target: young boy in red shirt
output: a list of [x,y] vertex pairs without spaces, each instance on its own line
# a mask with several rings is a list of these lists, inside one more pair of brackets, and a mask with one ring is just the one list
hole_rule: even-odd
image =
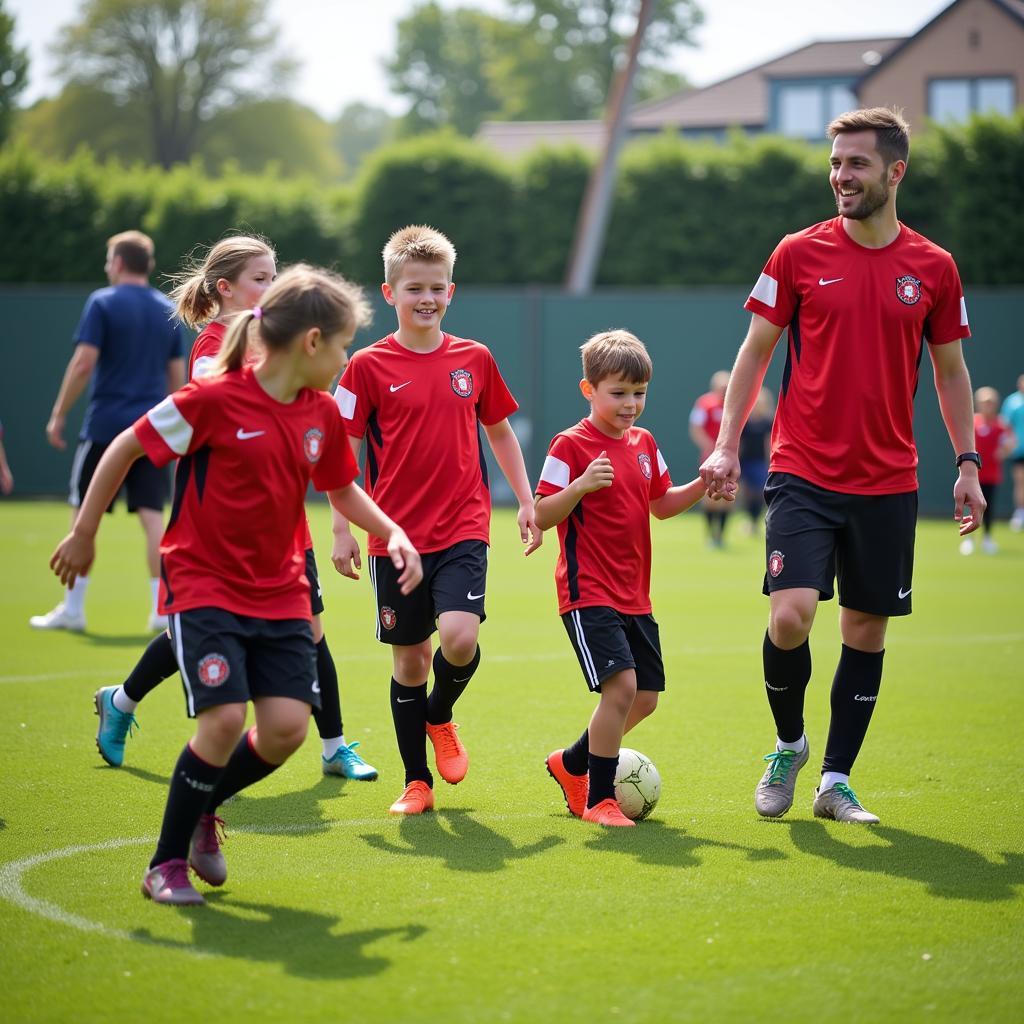
[[[975,447],[981,460],[978,478],[988,509],[994,509],[998,486],[1003,480],[1003,461],[1014,450],[1017,440],[1008,423],[999,413],[1000,396],[996,389],[989,387],[980,387],[974,393],[976,413],[974,417]],[[999,548],[991,534],[994,515],[986,515],[983,521],[983,533],[982,548],[986,554],[995,554]],[[960,552],[966,556],[974,552],[974,538],[966,537],[961,541]]]

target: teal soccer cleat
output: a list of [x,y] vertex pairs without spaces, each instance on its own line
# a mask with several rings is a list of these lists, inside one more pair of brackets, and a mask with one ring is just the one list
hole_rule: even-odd
[[356,741],[349,745],[342,744],[331,758],[321,757],[324,775],[335,775],[358,781],[375,781],[378,777],[378,772],[374,767],[368,764],[355,752],[355,748],[359,746],[360,742]]
[[132,728],[140,728],[133,714],[122,712],[115,707],[112,701],[113,693],[118,689],[117,685],[100,688],[96,693],[94,699],[99,722],[96,739],[96,744],[100,754],[106,763],[113,767],[120,767],[123,763],[126,737],[132,734]]

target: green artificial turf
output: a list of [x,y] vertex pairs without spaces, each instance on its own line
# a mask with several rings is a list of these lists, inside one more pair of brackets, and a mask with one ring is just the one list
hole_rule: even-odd
[[798,782],[796,805],[782,822],[757,819],[751,797],[774,737],[759,665],[768,602],[759,594],[763,548],[732,524],[726,551],[707,550],[699,515],[655,525],[655,613],[660,623],[669,683],[659,710],[626,741],[652,758],[663,776],[662,798],[651,819],[632,830],[602,830],[569,818],[542,759],[580,734],[593,706],[556,613],[552,573],[557,538],[524,561],[511,514],[495,515],[481,669],[455,711],[472,767],[457,788],[436,781],[437,813],[401,821],[386,814],[403,783],[388,708],[389,651],[374,640],[370,581],[346,581],[329,569],[329,522],[322,506],[311,512],[327,603],[324,626],[340,669],[346,735],[382,773],[376,784],[322,777],[315,729],[287,766],[225,807],[229,882],[201,908],[173,909],[143,901],[138,886],[159,826],[170,768],[190,733],[176,676],[146,698],[122,769],[105,767],[94,747],[93,691],[122,679],[147,641],[148,594],[140,529],[121,510],[104,524],[87,606],[89,629],[85,635],[33,632],[26,621],[60,599],[45,563],[68,522],[62,504],[0,503],[0,779],[0,1015],[6,1021],[396,1021],[1010,1021],[1022,1014],[1024,839],[1020,778],[1024,712],[1024,536],[999,529],[1000,554],[960,557],[952,523],[920,524],[913,617],[891,623],[882,694],[852,784],[883,824],[870,829],[820,822],[811,816],[812,791],[827,729],[828,692],[838,652],[836,605],[822,605],[812,638],[814,669],[806,713],[813,759]]

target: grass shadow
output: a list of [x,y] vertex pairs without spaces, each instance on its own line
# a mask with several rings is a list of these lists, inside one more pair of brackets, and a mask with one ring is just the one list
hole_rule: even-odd
[[564,842],[559,836],[547,836],[521,847],[515,846],[512,840],[475,820],[470,809],[454,808],[421,815],[402,817],[399,823],[400,844],[377,834],[364,834],[360,837],[374,849],[395,855],[443,860],[447,869],[477,873],[504,871],[510,862],[527,858],[552,848]]
[[[413,942],[427,933],[423,925],[369,929],[347,932],[339,931],[340,919],[316,912],[262,903],[236,901],[223,891],[206,893],[207,907],[179,909],[192,923],[192,941],[176,946],[198,952],[247,960],[280,964],[285,972],[298,977],[314,979],[343,979],[374,976],[392,966],[392,960],[382,955],[368,953],[366,948],[383,939],[398,937],[404,942]],[[133,937],[151,943],[153,938],[147,929],[135,929]]]
[[94,770],[104,772],[116,771],[128,774],[145,782],[152,783],[166,788],[170,780],[169,776],[156,773],[132,765],[123,765],[118,769],[103,763],[94,765]]
[[1015,898],[1014,886],[1024,885],[1024,854],[1017,852],[1002,853],[1003,864],[993,863],[980,853],[965,846],[883,825],[870,826],[870,834],[884,840],[884,845],[853,846],[843,842],[844,830],[863,827],[847,825],[831,826],[815,821],[793,821],[788,824],[793,843],[803,853],[827,859],[844,868],[905,878],[923,883],[931,895],[946,899],[963,899],[981,902],[1003,901]]
[[132,647],[140,649],[145,648],[156,634],[150,633],[120,634],[99,634],[86,631],[79,635],[92,646],[99,647],[125,648]]
[[[245,790],[224,804],[218,812],[224,817],[229,826],[244,826],[247,832],[259,833],[265,829],[268,834],[278,831],[280,826],[307,826],[310,833],[330,829],[332,821],[325,817],[321,805],[323,800],[344,798],[345,779],[320,775],[316,783],[304,790],[295,790],[264,797],[252,795],[253,790]],[[357,785],[366,785],[369,783],[353,783]]]

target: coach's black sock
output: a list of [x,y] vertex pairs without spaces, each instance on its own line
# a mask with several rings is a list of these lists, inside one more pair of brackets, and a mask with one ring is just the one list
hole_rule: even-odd
[[796,743],[804,734],[803,708],[805,691],[811,676],[811,656],[808,640],[793,650],[782,650],[773,644],[766,631],[763,644],[763,661],[766,692],[775,721],[778,738],[784,742]]
[[591,753],[588,759],[589,781],[587,807],[592,808],[605,799],[614,797],[614,778],[618,763],[618,756],[608,758],[595,755]]
[[880,689],[884,652],[864,652],[848,647],[844,643],[832,686],[831,695],[831,719],[822,770],[849,775],[865,737]]
[[563,765],[570,774],[581,776],[587,774],[589,767],[589,730],[585,730],[581,736],[570,746],[565,748],[562,755]]
[[219,805],[245,788],[266,777],[281,766],[267,762],[255,751],[252,741],[252,734],[255,730],[250,728],[241,737],[207,805],[207,813],[213,813]]
[[186,744],[175,766],[172,776],[157,848],[149,867],[153,867],[172,859],[187,859],[191,837],[201,815],[205,812],[209,799],[225,769],[209,764],[193,753],[190,746]]
[[440,648],[435,651],[433,662],[434,685],[427,700],[426,721],[433,725],[445,724],[452,720],[454,705],[465,689],[480,663],[481,653],[479,644],[471,661],[463,666],[454,666],[445,659]]
[[139,702],[161,682],[178,671],[178,665],[174,654],[172,642],[166,632],[162,632],[152,639],[123,684],[124,693],[132,701]]
[[312,712],[319,736],[323,739],[334,739],[343,735],[343,730],[337,669],[327,644],[325,636],[316,645],[316,660],[317,676],[320,689],[321,708]]
[[433,777],[427,766],[426,741],[427,683],[417,686],[403,686],[392,677],[390,702],[397,742],[405,770],[405,785],[417,779],[433,786]]

